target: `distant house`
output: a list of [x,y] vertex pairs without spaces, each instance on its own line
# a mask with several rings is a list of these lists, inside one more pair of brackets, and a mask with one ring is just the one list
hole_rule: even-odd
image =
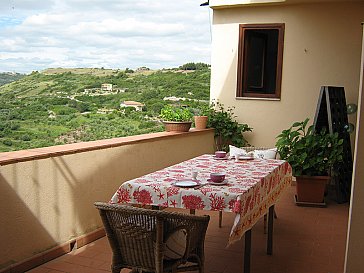
[[132,107],[135,108],[136,111],[142,111],[142,109],[145,105],[139,102],[133,101],[125,101],[121,103],[120,106],[122,108]]
[[104,83],[105,84],[101,84],[101,90],[104,91],[111,91],[113,90],[113,86],[112,84]]
[[171,96],[169,97],[164,97],[163,100],[165,101],[169,100],[167,101],[185,101],[186,99],[186,98]]

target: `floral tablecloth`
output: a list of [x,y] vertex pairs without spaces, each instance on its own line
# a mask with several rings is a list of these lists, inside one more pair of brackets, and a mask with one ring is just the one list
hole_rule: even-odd
[[[110,201],[112,203],[127,203],[191,209],[233,212],[237,214],[230,234],[229,243],[233,243],[241,238],[245,232],[251,228],[268,210],[271,205],[275,204],[285,188],[291,184],[292,176],[291,166],[286,161],[265,159],[243,160],[237,162],[233,160],[218,160],[212,155],[203,155],[126,182],[121,185]],[[222,172],[226,174],[227,185],[206,185],[198,189],[177,187],[173,184],[178,180],[190,179],[193,171],[198,171],[197,179],[206,184],[211,172]]]

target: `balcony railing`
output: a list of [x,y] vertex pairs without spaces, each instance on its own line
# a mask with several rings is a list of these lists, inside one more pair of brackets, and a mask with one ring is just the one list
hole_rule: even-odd
[[103,235],[102,226],[97,210],[93,206],[94,201],[108,201],[119,185],[125,181],[205,153],[212,153],[214,149],[214,132],[211,128],[206,130],[192,130],[186,133],[158,133],[82,143],[72,144],[6,153],[0,153],[0,181],[1,201],[0,224],[1,228],[0,239],[3,251],[0,257],[0,272],[16,272],[28,270],[26,259],[32,259],[32,267],[35,261],[40,264],[50,259],[69,251],[75,244],[82,245]]

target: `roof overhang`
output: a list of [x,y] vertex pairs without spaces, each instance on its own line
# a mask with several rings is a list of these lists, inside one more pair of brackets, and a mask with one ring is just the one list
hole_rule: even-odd
[[271,4],[284,4],[289,5],[287,4],[309,3],[315,3],[336,2],[364,2],[364,0],[209,0],[209,5],[212,9],[227,8],[239,7],[248,6],[264,5]]

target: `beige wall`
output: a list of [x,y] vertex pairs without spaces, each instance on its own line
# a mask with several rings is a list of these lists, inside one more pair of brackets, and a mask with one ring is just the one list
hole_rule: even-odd
[[[359,103],[358,124],[356,142],[356,149],[354,155],[354,176],[351,197],[350,215],[349,222],[347,246],[346,258],[345,265],[346,273],[351,273],[362,272],[364,267],[363,252],[364,254],[364,234],[363,236],[364,219],[363,215],[364,209],[364,138],[364,104],[363,102],[364,96],[364,43],[363,41],[362,65],[360,90]],[[364,31],[363,36],[364,38]]]
[[[358,94],[361,45],[361,23],[364,19],[364,2],[345,2],[338,3],[283,5],[276,5],[222,9],[213,10],[211,98],[218,99],[227,106],[235,106],[239,122],[244,122],[253,127],[253,132],[245,134],[251,144],[261,146],[271,146],[275,144],[275,138],[282,130],[287,128],[295,121],[303,120],[308,116],[313,122],[320,88],[323,85],[345,86],[347,102],[357,102]],[[258,100],[235,100],[237,67],[238,27],[239,23],[285,23],[285,33],[281,101]],[[351,122],[355,123],[356,115],[349,117]]]
[[214,148],[213,130],[197,132],[141,141],[137,143],[111,148],[79,153],[0,166],[0,190],[1,194],[0,203],[0,246],[0,269],[14,262],[19,261],[83,234],[94,230],[102,225],[96,209],[92,206],[95,201],[109,201],[119,185],[125,181],[199,155],[205,153],[212,153]]

